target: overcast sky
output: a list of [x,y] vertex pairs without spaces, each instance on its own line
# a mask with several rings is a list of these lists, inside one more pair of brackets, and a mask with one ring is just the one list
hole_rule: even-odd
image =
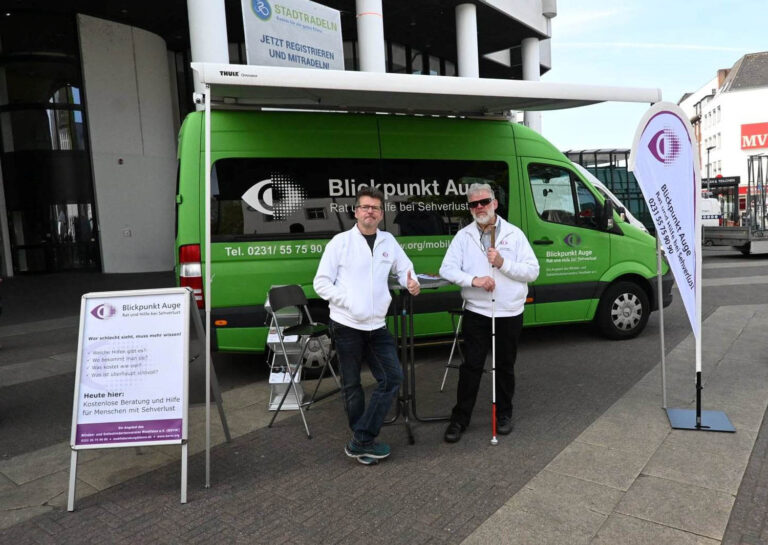
[[[661,88],[663,100],[677,103],[685,92],[693,92],[713,78],[718,68],[729,68],[744,54],[768,50],[768,0],[557,0],[558,15],[552,21],[552,69],[542,77],[542,81]],[[637,125],[648,104],[602,104],[568,110],[542,113],[542,133],[560,149],[629,148]]]

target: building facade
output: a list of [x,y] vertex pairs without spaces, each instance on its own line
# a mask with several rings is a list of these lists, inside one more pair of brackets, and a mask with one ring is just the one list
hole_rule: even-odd
[[[185,115],[194,109],[191,61],[246,64],[241,6],[258,0],[168,0],[161,3],[139,0],[127,4],[84,0],[3,0],[0,19],[0,275],[85,270],[113,273],[170,270],[173,266],[176,159],[176,134]],[[345,70],[385,71],[426,75],[534,79],[550,68],[551,19],[556,15],[555,0],[421,0],[413,3],[396,0],[323,0],[317,2],[340,11]],[[525,120],[536,129],[539,122],[535,114]]]
[[743,55],[731,68],[718,70],[716,76],[695,92],[684,95],[679,103],[691,120],[697,140],[703,184],[706,188],[706,180],[719,178],[738,179],[742,203],[740,209],[744,209],[744,196],[748,179],[748,158],[753,155],[768,154],[768,52]]

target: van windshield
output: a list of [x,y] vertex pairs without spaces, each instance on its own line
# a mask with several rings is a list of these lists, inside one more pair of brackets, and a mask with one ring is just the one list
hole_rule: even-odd
[[350,228],[355,224],[354,210],[355,198],[358,188],[373,184],[385,192],[384,215],[380,228],[398,236],[431,235],[452,235],[472,219],[465,201],[467,188],[473,183],[488,183],[493,187],[499,202],[498,213],[505,218],[508,195],[508,168],[506,162],[391,159],[387,160],[367,159],[226,158],[216,161],[212,167],[211,180],[211,232],[213,241],[330,238],[339,232]]

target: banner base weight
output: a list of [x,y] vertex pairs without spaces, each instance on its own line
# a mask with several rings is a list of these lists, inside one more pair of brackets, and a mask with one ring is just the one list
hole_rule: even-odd
[[734,433],[736,430],[724,412],[720,411],[701,411],[701,426],[696,426],[696,410],[692,409],[666,409],[667,414],[670,424],[673,429],[682,429],[704,431],[710,431]]

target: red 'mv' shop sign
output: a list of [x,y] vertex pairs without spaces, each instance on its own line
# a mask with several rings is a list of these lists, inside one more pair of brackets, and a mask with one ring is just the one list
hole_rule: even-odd
[[741,149],[758,149],[768,147],[768,122],[763,123],[747,124],[741,125]]

